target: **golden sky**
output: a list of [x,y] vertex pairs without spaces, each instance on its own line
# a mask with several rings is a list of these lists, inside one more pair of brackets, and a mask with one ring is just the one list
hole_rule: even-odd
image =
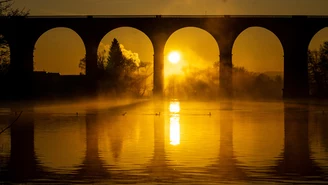
[[[196,14],[200,15],[209,14],[215,14],[219,15],[230,14],[299,14],[328,15],[328,10],[324,7],[328,7],[328,1],[322,0],[208,0],[204,1],[192,0],[181,0],[177,1],[171,0],[67,0],[50,1],[34,0],[15,0],[15,7],[22,8],[29,8],[32,15],[60,15],[81,14],[85,15],[104,14],[150,14],[154,15],[161,14]],[[62,28],[58,28],[47,32],[41,36],[36,44],[35,59],[35,70],[43,70],[51,72],[59,72],[62,74],[79,74],[80,71],[78,67],[79,60],[84,57],[85,49],[82,41],[76,33],[68,29]],[[258,72],[269,71],[283,71],[283,49],[277,37],[269,31],[262,28],[255,27],[246,30],[237,38],[233,50],[233,63],[238,66],[243,66],[249,70]],[[174,33],[168,41],[165,50],[166,55],[170,50],[180,50],[182,57],[182,62],[195,65],[208,66],[219,59],[219,49],[216,42],[206,31],[195,28],[184,28]],[[120,28],[110,32],[102,39],[102,46],[110,44],[112,40],[115,36],[126,49],[139,54],[140,59],[144,61],[152,61],[153,57],[153,50],[149,38],[141,32],[131,28]],[[309,48],[317,48],[321,42],[328,39],[328,30],[323,30],[314,37]],[[170,65],[166,63],[166,68]],[[170,66],[173,67],[178,68],[178,66]]]
[[15,0],[15,7],[25,7],[31,10],[31,14],[40,15],[77,14],[101,14],[105,15],[110,14],[188,14],[251,14],[312,14],[327,15],[327,11],[328,1],[322,0],[240,0],[206,0],[202,1],[196,0],[118,0],[59,0],[55,1],[33,0]]

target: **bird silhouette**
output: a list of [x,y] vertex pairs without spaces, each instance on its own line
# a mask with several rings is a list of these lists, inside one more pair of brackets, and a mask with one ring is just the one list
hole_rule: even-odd
[[160,112],[154,114],[157,116],[160,116]]
[[126,112],[125,112],[121,115],[124,116],[128,113]]

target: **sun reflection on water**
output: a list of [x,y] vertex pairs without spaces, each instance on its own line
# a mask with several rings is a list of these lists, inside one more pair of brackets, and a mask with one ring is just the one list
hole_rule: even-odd
[[170,102],[169,110],[170,110],[171,115],[174,114],[179,114],[180,110],[180,103],[178,102]]
[[170,109],[170,144],[175,146],[180,144],[180,114],[179,116],[180,108],[180,103],[178,102],[170,102],[169,111]]

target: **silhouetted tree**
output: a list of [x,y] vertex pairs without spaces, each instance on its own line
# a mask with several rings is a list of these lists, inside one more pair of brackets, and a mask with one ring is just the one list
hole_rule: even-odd
[[3,76],[7,74],[9,68],[10,60],[10,53],[9,44],[8,46],[7,42],[1,34],[0,37],[0,76]]
[[327,41],[320,45],[319,50],[308,50],[308,65],[310,93],[312,96],[321,97],[326,97],[328,92],[328,41]]
[[[105,66],[107,62],[106,61],[105,55],[104,54],[108,51],[104,50],[100,53],[98,53],[97,60],[97,72],[100,77],[104,75],[105,70]],[[80,60],[79,67],[81,71],[80,74],[81,75],[85,75],[86,69],[86,57],[85,57],[81,59]]]
[[108,53],[107,64],[106,68],[105,69],[106,73],[105,74],[107,83],[110,87],[111,88],[115,90],[115,93],[120,94],[124,93],[127,89],[128,83],[131,79],[129,77],[130,71],[129,66],[130,68],[130,63],[134,63],[131,61],[124,56],[119,43],[117,39],[115,38],[114,38],[111,45]]
[[115,77],[118,77],[119,75],[122,71],[121,71],[123,68],[123,64],[125,59],[121,50],[118,40],[115,38],[114,38],[111,45],[108,55],[107,62],[106,70],[107,72]]
[[152,75],[151,69],[152,71],[152,67],[151,62],[145,62],[141,61],[137,67],[137,72],[134,72],[134,75],[129,86],[131,92],[136,95],[140,97],[144,96],[147,92],[151,91],[152,87],[152,80],[148,78]]
[[[150,62],[138,62],[136,58],[129,56],[122,51],[123,47],[115,37],[111,44],[109,51],[104,50],[98,54],[97,69],[100,77],[99,81],[100,91],[105,92],[111,92],[116,94],[120,96],[127,94],[137,96],[145,96],[146,92],[151,90],[152,82],[148,79],[152,74],[151,70],[151,66],[152,66]],[[80,62],[79,66],[82,74],[85,70],[86,66],[86,61],[85,56]],[[105,53],[108,52],[108,55]]]
[[[7,74],[10,62],[10,51],[9,46],[3,35],[0,35],[0,77],[5,75]],[[18,9],[12,8],[12,6],[14,2],[13,0],[0,0],[0,16],[8,17],[15,16],[27,16],[29,13],[29,11],[24,9]]]
[[13,3],[14,5],[14,0],[0,0],[0,16],[27,16],[29,14],[29,10],[24,9],[26,8],[20,9],[16,8],[12,8]]

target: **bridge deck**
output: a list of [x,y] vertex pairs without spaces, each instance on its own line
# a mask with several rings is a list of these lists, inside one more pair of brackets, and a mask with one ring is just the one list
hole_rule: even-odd
[[[33,15],[24,17],[25,18],[31,19],[38,18],[291,18],[295,17],[312,18],[328,18],[328,16],[324,15]],[[7,18],[4,16],[0,16],[0,18]],[[19,17],[21,16],[16,16]]]

